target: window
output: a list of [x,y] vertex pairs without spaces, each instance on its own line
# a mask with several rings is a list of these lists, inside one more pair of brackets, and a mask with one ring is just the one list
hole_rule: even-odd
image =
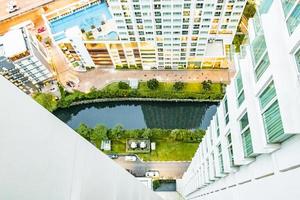
[[225,120],[226,126],[228,124],[229,120],[228,105],[227,97],[225,97],[224,100],[224,108]]
[[231,134],[230,132],[227,136],[227,146],[229,158],[231,168],[232,167],[234,166],[234,161],[233,152],[232,141]]
[[285,16],[287,16],[290,11],[297,0],[280,0],[282,1],[282,5],[284,12]]
[[276,92],[275,87],[273,82],[271,82],[268,86],[262,93],[259,97],[259,101],[261,108],[263,121],[266,134],[266,138],[268,143],[276,143],[281,142],[289,137],[288,135],[284,134],[284,131],[281,117],[280,112],[278,101],[276,97]]
[[216,175],[216,171],[215,162],[215,158],[213,153],[211,153],[212,162],[213,174],[214,178]]
[[221,144],[219,144],[217,148],[218,148],[218,156],[219,162],[220,172],[223,173],[224,173],[224,167],[223,162],[222,151]]
[[216,128],[217,136],[218,138],[220,134],[219,125],[218,115],[216,113]]
[[300,47],[296,53],[295,52],[295,57],[298,69],[299,74],[300,72]]
[[253,156],[253,150],[251,134],[249,125],[248,116],[246,112],[240,120],[240,127],[242,139],[243,145],[244,155],[245,157],[249,157]]
[[287,21],[287,27],[290,34],[291,34],[295,31],[298,26],[300,22],[300,3],[298,3],[296,7],[292,12],[288,18]]
[[253,59],[255,66],[257,65],[260,59],[263,55],[266,50],[266,47],[265,38],[263,34],[260,35],[255,37],[255,38],[251,44],[251,48]]
[[236,79],[235,80],[236,89],[237,99],[238,106],[240,106],[243,102],[245,98],[243,88],[243,86],[242,79],[240,71],[237,75]]
[[270,64],[268,53],[266,52],[262,59],[257,66],[256,65],[255,72],[256,80],[258,81],[263,74],[266,70]]

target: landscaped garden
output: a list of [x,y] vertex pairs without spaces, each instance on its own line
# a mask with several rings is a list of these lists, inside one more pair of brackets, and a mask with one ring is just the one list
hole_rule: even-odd
[[[66,91],[63,87],[60,87],[61,99],[56,101],[55,105],[46,103],[42,100],[40,95],[37,94],[33,97],[39,97],[38,102],[50,111],[53,111],[58,108],[65,108],[70,106],[74,102],[86,100],[96,99],[111,98],[132,98],[175,99],[184,99],[213,100],[220,100],[224,97],[223,84],[221,83],[213,83],[210,81],[204,81],[201,83],[193,82],[195,83],[188,83],[178,82],[174,83],[168,82],[160,82],[155,79],[152,79],[146,82],[140,82],[137,89],[133,89],[129,87],[128,83],[124,82],[120,82],[112,83],[108,85],[104,88],[100,90],[93,88],[88,93],[84,93],[79,91],[75,91],[71,93]],[[49,98],[48,96],[45,97]]]
[[76,130],[79,134],[85,138],[93,144],[98,148],[100,148],[101,141],[108,139],[112,141],[112,150],[104,153],[109,153],[128,154],[126,148],[128,140],[135,140],[140,142],[144,140],[150,140],[151,142],[155,142],[156,146],[155,150],[151,150],[150,152],[140,153],[136,153],[139,157],[145,161],[184,161],[191,160],[193,156],[196,151],[201,140],[205,133],[203,130],[198,129],[194,130],[178,129],[171,130],[167,129],[145,129],[125,130],[119,125],[111,129],[108,128],[102,125],[98,125],[94,128],[90,128],[83,124],[81,124]]

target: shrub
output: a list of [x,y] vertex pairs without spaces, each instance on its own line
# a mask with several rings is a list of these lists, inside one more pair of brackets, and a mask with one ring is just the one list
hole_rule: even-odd
[[118,88],[121,89],[129,89],[130,87],[128,83],[121,81],[118,83]]
[[204,90],[207,91],[211,90],[212,81],[211,80],[205,81],[207,80],[204,81],[201,83]]
[[157,89],[159,85],[159,81],[156,79],[151,79],[147,81],[147,87],[152,90],[153,90]]
[[160,187],[160,181],[158,180],[154,180],[153,183],[153,189],[154,191],[158,188]]
[[184,83],[182,82],[175,82],[175,85],[174,83],[173,88],[177,91],[182,90],[184,87]]
[[36,101],[45,108],[49,111],[51,112],[55,110],[56,109],[57,109],[58,104],[56,100],[56,97],[53,95],[49,93],[37,93],[33,95],[34,100]]

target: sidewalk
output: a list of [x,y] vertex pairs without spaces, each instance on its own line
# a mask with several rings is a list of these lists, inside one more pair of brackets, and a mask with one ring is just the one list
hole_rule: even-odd
[[162,82],[174,82],[178,81],[187,82],[201,82],[205,80],[210,80],[214,82],[219,82],[228,83],[230,79],[231,74],[227,69],[221,70],[183,70],[171,71],[167,70],[157,71],[130,70],[126,71],[122,71],[111,69],[96,69],[88,72],[82,73],[69,70],[62,71],[59,76],[63,84],[67,81],[67,77],[71,74],[77,76],[80,81],[79,86],[75,89],[85,92],[89,91],[90,88],[93,87],[100,89],[104,87],[108,84],[112,82],[116,82],[124,80],[132,79],[136,79],[146,81],[150,79],[155,78]]

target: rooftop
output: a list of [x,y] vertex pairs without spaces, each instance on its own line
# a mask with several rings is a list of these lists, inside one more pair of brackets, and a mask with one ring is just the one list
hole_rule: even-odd
[[56,35],[56,34],[60,36],[58,37],[53,36],[58,40],[62,39],[66,36],[62,35],[67,29],[69,29],[73,27],[79,27],[79,29],[82,29],[87,32],[87,31],[91,31],[92,27],[94,27],[99,28],[102,24],[104,22],[112,18],[106,3],[101,3],[97,1],[97,3],[95,3],[87,5],[83,5],[80,8],[71,6],[68,13],[64,13],[63,15],[59,15],[54,18],[50,19],[49,20],[49,25],[51,29],[52,34]]
[[12,57],[21,53],[27,51],[27,48],[23,34],[21,29],[15,29],[8,32],[4,35],[2,37],[3,46],[6,58],[7,57]]

